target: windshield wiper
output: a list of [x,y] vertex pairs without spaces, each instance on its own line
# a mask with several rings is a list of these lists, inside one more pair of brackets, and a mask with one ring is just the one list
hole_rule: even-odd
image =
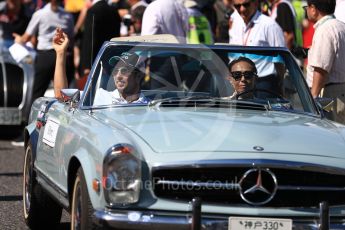
[[236,108],[243,109],[260,110],[267,110],[265,111],[271,110],[271,108],[269,104],[266,104],[253,101],[249,100],[250,101],[242,100],[231,100],[229,101],[236,105]]
[[183,102],[196,101],[206,101],[204,100],[210,101],[215,98],[213,97],[207,96],[203,96],[197,95],[199,96],[194,96],[176,97],[172,97],[157,99],[155,99],[149,102],[149,106],[155,106],[158,104],[165,103],[169,103],[173,104],[178,102],[179,103]]
[[263,110],[269,110],[269,106],[267,104],[257,103],[252,101],[234,100],[226,99],[217,97],[203,96],[192,96],[188,97],[179,97],[160,99],[151,101],[149,104],[150,107],[206,107],[210,108],[214,107],[219,108],[236,108],[240,109]]

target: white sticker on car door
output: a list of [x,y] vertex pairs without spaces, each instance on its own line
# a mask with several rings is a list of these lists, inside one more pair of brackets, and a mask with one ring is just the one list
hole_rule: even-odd
[[57,120],[52,118],[48,118],[47,122],[46,122],[44,131],[43,136],[43,142],[48,145],[48,146],[53,147],[55,146],[55,142],[60,122]]

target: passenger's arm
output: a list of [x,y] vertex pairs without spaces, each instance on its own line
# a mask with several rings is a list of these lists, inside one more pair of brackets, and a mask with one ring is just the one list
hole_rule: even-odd
[[56,62],[54,76],[54,93],[56,98],[61,99],[62,97],[61,93],[61,89],[69,87],[68,86],[66,71],[66,57],[67,49],[69,41],[68,36],[59,28],[57,28],[56,32],[53,39],[53,46],[56,52]]

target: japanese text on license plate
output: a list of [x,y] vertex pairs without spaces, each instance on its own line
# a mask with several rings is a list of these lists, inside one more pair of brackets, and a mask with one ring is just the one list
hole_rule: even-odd
[[292,220],[290,219],[265,218],[263,218],[241,217],[230,217],[229,220],[229,230],[291,230],[292,228]]

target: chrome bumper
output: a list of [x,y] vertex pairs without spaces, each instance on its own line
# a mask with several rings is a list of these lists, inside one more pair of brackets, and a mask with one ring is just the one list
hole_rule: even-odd
[[[107,228],[120,229],[157,230],[224,230],[228,230],[228,220],[229,216],[205,214],[200,219],[200,215],[197,202],[194,202],[193,209],[190,213],[180,213],[176,212],[147,210],[143,211],[125,210],[111,210],[107,211],[101,210],[96,210],[94,213],[93,219],[96,224]],[[345,229],[345,219],[339,218],[329,221],[327,204],[322,203],[320,206],[320,218],[317,217],[308,219],[299,217],[293,218],[293,230],[338,230]]]

